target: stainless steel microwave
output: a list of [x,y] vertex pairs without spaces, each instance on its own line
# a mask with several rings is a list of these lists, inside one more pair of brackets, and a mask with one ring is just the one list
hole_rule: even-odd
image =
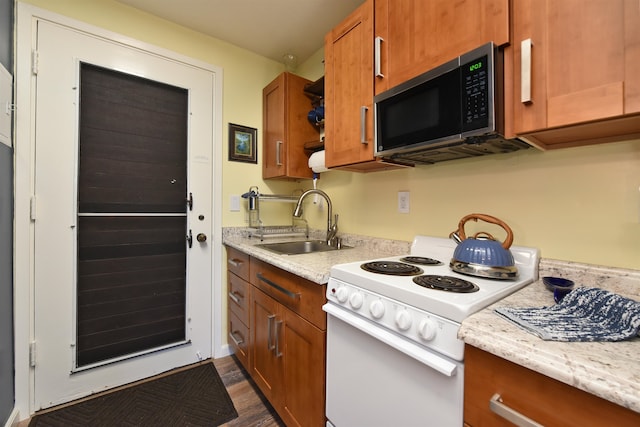
[[492,42],[475,49],[374,97],[375,113],[375,156],[417,164],[427,164],[467,157],[510,152],[530,146],[517,139],[506,139],[502,136],[504,128],[503,117],[504,106],[503,85],[503,55]]

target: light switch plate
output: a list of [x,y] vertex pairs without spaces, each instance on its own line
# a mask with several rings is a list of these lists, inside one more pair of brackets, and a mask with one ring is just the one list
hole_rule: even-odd
[[408,214],[410,211],[410,193],[407,191],[401,191],[399,192],[398,193],[398,212]]
[[11,122],[13,109],[12,88],[13,79],[11,74],[0,64],[0,143],[3,143],[11,148]]
[[240,210],[240,196],[238,195],[231,195],[230,198],[230,211],[233,212],[239,212]]

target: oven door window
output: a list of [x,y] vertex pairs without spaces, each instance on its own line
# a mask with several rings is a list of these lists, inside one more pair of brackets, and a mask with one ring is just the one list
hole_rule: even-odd
[[461,131],[461,113],[460,70],[457,68],[435,78],[381,101],[376,104],[376,125],[378,152],[411,146],[425,142],[439,139],[453,135],[459,135]]

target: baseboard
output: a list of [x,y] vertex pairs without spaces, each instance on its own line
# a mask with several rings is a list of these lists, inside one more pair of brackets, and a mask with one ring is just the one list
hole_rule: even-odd
[[18,426],[20,421],[19,418],[19,411],[15,408],[14,408],[7,421],[5,424],[5,427],[16,427]]
[[226,344],[221,346],[218,353],[214,355],[214,358],[220,358],[228,356],[232,354],[233,354],[231,346],[228,344]]

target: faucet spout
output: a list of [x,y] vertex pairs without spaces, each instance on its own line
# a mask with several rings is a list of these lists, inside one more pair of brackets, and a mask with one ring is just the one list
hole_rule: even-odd
[[338,230],[337,223],[337,214],[336,219],[332,224],[332,203],[330,198],[324,191],[316,189],[310,189],[301,194],[294,209],[293,216],[299,218],[302,214],[302,203],[305,198],[311,194],[318,194],[326,200],[327,204],[327,224],[326,243],[329,245],[334,246],[336,242],[336,238]]

